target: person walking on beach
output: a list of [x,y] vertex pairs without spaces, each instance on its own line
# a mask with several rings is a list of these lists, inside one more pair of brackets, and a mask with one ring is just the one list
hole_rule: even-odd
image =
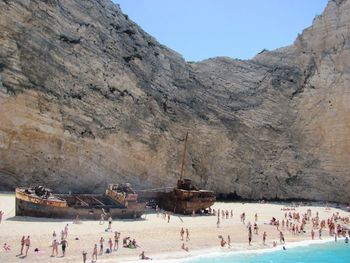
[[322,239],[322,228],[320,228],[319,231],[319,239]]
[[266,243],[266,239],[267,235],[265,231],[263,234],[263,245],[267,244]]
[[168,213],[167,218],[168,219],[167,222],[170,223],[170,213]]
[[231,248],[231,240],[230,235],[228,235],[227,240],[228,247]]
[[220,226],[220,217],[218,217],[217,220],[217,228],[221,227]]
[[21,242],[21,246],[20,255],[23,255],[23,251],[25,244],[25,236],[22,236]]
[[259,221],[258,220],[258,216],[256,212],[254,218],[255,216],[255,222]]
[[311,231],[311,237],[313,241],[314,239],[315,233],[313,229]]
[[284,236],[281,230],[280,233],[280,243],[286,244],[285,243]]
[[103,254],[104,243],[104,239],[102,236],[100,239],[100,250],[99,254]]
[[183,228],[181,228],[180,232],[181,240],[182,242],[184,238],[184,234],[185,232]]
[[186,241],[189,241],[190,240],[189,235],[190,235],[189,232],[188,228],[186,228]]
[[27,257],[28,251],[30,247],[31,243],[30,238],[30,236],[26,236],[28,237],[24,240],[25,248],[26,248],[25,251],[25,257]]
[[95,244],[94,247],[92,256],[92,260],[94,263],[94,258],[96,262],[97,261],[97,257],[98,253],[97,244]]
[[248,233],[248,238],[249,246],[251,246],[252,238],[252,234],[251,229]]

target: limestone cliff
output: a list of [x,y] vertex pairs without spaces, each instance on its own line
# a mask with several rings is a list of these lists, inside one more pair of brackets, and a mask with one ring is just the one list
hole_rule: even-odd
[[139,188],[175,185],[177,178],[184,134],[188,131],[190,135],[185,174],[203,187],[227,194],[231,193],[244,198],[298,198],[347,202],[350,196],[347,187],[350,182],[349,168],[350,124],[350,0],[330,0],[323,14],[315,19],[313,25],[302,33],[291,46],[272,51],[264,51],[251,60],[245,61],[226,58],[215,58],[196,63],[188,63],[177,53],[160,44],[129,19],[119,8],[108,0],[1,0],[0,8],[0,189],[10,189],[17,185],[44,184],[58,191],[70,190],[83,192],[100,191],[110,182],[130,182]]

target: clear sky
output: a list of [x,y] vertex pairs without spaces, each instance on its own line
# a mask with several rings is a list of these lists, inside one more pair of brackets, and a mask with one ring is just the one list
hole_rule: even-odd
[[314,17],[321,14],[327,4],[327,0],[112,0],[119,3],[123,12],[161,43],[178,52],[188,61],[197,61],[216,56],[228,56],[233,58],[246,59],[251,58],[263,49],[271,50],[291,44],[302,30],[311,25]]

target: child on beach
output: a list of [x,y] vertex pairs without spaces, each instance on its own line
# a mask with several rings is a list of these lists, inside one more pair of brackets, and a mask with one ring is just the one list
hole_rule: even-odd
[[140,259],[143,260],[152,260],[152,259],[146,256],[145,257],[145,253],[143,250],[139,256]]
[[11,250],[10,245],[9,245],[6,243],[4,243],[3,248],[5,251],[6,252],[10,251]]

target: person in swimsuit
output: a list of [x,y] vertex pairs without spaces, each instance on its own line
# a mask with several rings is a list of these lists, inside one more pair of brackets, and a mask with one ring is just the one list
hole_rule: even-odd
[[145,253],[143,250],[139,256],[140,259],[143,260],[149,260],[152,258],[150,258],[146,256],[145,257]]
[[114,246],[114,250],[117,250],[118,248],[119,241],[120,235],[120,233],[116,231],[115,232],[114,239],[115,241]]
[[94,261],[94,258],[96,262],[97,261],[97,257],[98,253],[97,244],[95,244],[94,247],[92,257],[92,261]]
[[109,244],[110,252],[111,253],[112,253],[113,243],[112,239],[110,237],[108,243]]
[[87,252],[85,251],[82,252],[83,259],[83,263],[86,263],[87,257]]
[[188,228],[186,228],[186,241],[189,241],[190,240],[189,235],[190,235],[189,232]]
[[21,246],[20,255],[23,255],[23,251],[25,244],[25,236],[22,236],[21,242]]
[[54,257],[55,252],[57,257],[58,255],[58,249],[59,241],[58,243],[56,239],[54,240],[53,241],[51,247],[52,245],[52,253],[51,257]]
[[103,254],[104,240],[103,236],[102,238],[101,236],[100,243],[100,252],[98,253]]
[[62,255],[63,258],[65,256],[66,248],[68,247],[68,243],[65,239],[61,241]]
[[30,238],[30,236],[26,236],[28,237],[24,240],[24,243],[26,248],[25,253],[25,257],[27,257],[28,251],[30,247],[31,243]]
[[263,234],[263,242],[264,246],[266,243],[266,239],[267,235],[265,231]]
[[184,234],[185,232],[183,228],[182,227],[180,232],[181,240],[182,242],[184,238]]

